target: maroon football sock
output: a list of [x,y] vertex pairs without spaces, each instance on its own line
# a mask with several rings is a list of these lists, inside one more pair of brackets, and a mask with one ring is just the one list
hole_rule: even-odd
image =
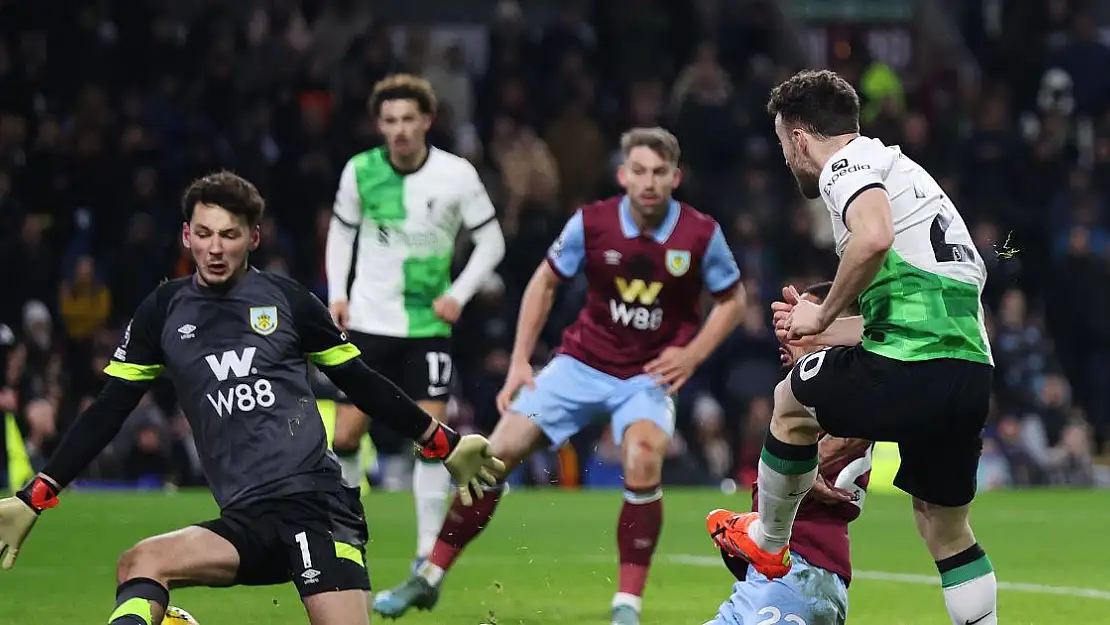
[[479,535],[488,523],[499,501],[502,491],[501,487],[485,491],[483,499],[476,499],[471,507],[464,506],[459,499],[455,498],[447,514],[432,552],[428,558],[428,562],[444,570],[449,569],[462,551],[471,541]]
[[625,493],[625,501],[619,517],[617,535],[620,562],[619,579],[619,592],[642,597],[651,561],[661,531],[663,519],[662,494],[659,485],[645,489],[627,489]]

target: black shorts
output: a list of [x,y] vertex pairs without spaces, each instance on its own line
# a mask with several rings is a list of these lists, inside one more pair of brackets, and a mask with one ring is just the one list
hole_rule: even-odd
[[898,443],[901,462],[894,484],[911,495],[929,503],[945,506],[960,506],[969,503],[975,495],[977,469],[982,446],[981,434],[989,411],[993,370],[990,365],[955,359],[940,359],[910,362],[890,359],[855,346],[829,348],[809,355],[799,361],[790,375],[791,390],[800,403],[812,409],[822,429],[832,435]]
[[[366,364],[389,379],[415,401],[448,401],[454,370],[451,352],[451,339],[447,337],[403,338],[367,334],[348,331],[349,341],[359,349]],[[392,455],[411,449],[411,443],[383,422],[370,418],[370,433],[378,450],[383,454]]]
[[307,493],[248,503],[223,510],[219,518],[198,524],[229,541],[237,550],[241,560],[234,585],[263,586],[293,582],[302,596],[342,590],[371,590],[365,559],[365,550],[368,534],[357,488],[335,493]]

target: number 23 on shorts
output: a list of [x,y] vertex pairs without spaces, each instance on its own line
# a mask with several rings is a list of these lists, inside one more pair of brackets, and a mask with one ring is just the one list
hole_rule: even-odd
[[754,625],[774,625],[780,623],[792,625],[808,625],[804,619],[796,614],[791,613],[783,614],[779,608],[772,606],[766,606],[758,611],[757,615],[765,618]]

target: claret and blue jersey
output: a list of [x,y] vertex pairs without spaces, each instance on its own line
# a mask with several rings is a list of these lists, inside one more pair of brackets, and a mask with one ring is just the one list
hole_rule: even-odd
[[564,280],[583,272],[588,282],[587,300],[577,320],[565,331],[558,355],[538,377],[536,390],[523,392],[513,409],[532,416],[556,446],[571,436],[599,414],[612,414],[614,438],[619,442],[624,428],[634,420],[649,419],[669,433],[673,431],[673,406],[665,390],[643,372],[644,366],[669,346],[684,346],[696,335],[702,323],[701,296],[705,290],[716,296],[728,295],[737,286],[741,275],[719,225],[710,217],[685,204],[673,200],[659,227],[650,233],[642,232],[634,221],[628,198],[616,197],[585,206],[574,214],[549,250],[546,262]]

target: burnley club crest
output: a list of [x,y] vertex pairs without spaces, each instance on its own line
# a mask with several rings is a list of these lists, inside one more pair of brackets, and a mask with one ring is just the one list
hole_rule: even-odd
[[691,260],[691,255],[689,251],[685,250],[675,250],[667,249],[665,256],[665,263],[667,271],[674,277],[680,277],[686,274],[690,268]]
[[249,316],[251,328],[257,333],[264,336],[270,335],[277,329],[278,323],[278,316],[276,306],[266,306],[262,307],[251,307]]

